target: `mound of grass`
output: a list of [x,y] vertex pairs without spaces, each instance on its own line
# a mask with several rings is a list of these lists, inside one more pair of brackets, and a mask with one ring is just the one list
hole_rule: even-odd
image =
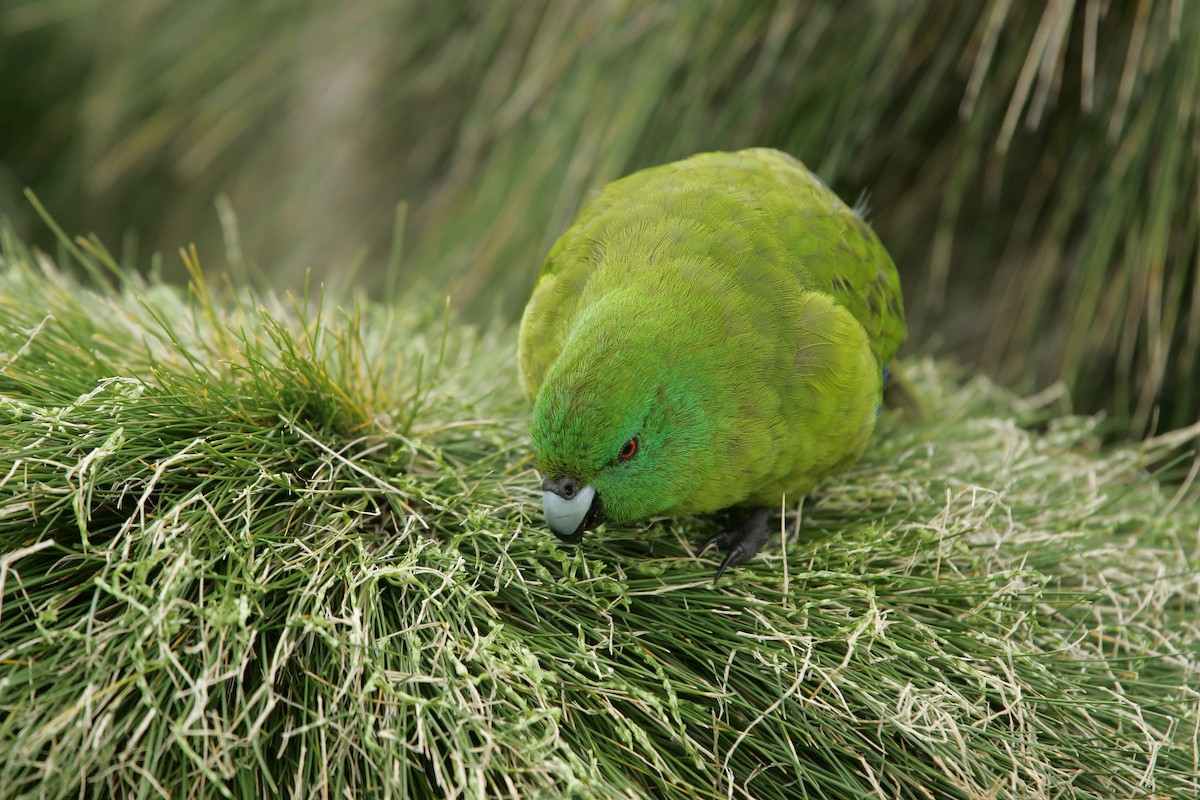
[[1188,479],[1163,487],[1145,469],[1176,440],[1098,451],[1097,419],[1065,416],[924,360],[908,366],[932,413],[924,424],[886,418],[866,459],[805,504],[787,515],[781,543],[712,586],[713,560],[692,555],[712,522],[692,517],[589,535],[581,549],[562,550],[539,522],[510,330],[478,331],[451,321],[439,303],[399,307],[210,291],[192,253],[189,291],[116,275],[111,259],[93,242],[72,246],[92,276],[82,284],[8,237],[0,270],[0,785],[5,795],[117,797],[676,798],[1185,798],[1200,792],[1200,514]]

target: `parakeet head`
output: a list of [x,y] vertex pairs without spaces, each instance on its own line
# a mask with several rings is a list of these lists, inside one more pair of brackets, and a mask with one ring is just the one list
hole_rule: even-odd
[[577,542],[586,528],[602,519],[618,523],[635,521],[673,508],[695,491],[712,455],[709,450],[710,428],[705,412],[705,386],[689,375],[689,361],[658,335],[648,335],[648,328],[659,330],[648,310],[627,305],[596,314],[595,326],[584,320],[547,373],[534,402],[531,427],[537,467],[543,479],[544,505],[548,525],[563,541]]

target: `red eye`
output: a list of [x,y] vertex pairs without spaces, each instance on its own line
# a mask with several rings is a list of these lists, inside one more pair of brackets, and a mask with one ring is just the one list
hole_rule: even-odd
[[638,451],[639,443],[637,437],[633,437],[623,445],[619,453],[619,459],[622,461],[626,461],[632,458]]

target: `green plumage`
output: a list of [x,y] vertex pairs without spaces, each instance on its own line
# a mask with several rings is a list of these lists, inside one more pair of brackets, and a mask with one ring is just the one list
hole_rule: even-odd
[[[906,335],[897,268],[867,224],[798,161],[777,151],[757,149],[731,153],[710,153],[639,172],[611,184],[583,210],[550,251],[522,320],[519,348],[522,382],[534,404],[531,431],[539,472],[549,480],[567,478],[594,487],[606,519],[621,524],[657,514],[711,511],[731,506],[778,506],[781,496],[801,497],[828,475],[854,463],[866,448],[881,402],[882,374]],[[621,456],[632,442],[635,455]]]

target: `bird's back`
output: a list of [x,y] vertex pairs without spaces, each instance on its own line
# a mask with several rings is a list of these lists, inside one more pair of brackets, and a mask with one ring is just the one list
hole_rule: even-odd
[[827,295],[850,312],[865,329],[878,366],[888,364],[903,341],[905,326],[897,270],[870,226],[798,161],[773,149],[754,149],[736,152],[701,154],[678,162],[637,172],[613,183],[584,208],[576,222],[555,245],[545,262],[522,325],[520,352],[524,385],[531,398],[564,342],[578,313],[606,292],[639,284],[648,299],[665,288],[678,296],[671,301],[685,313],[707,315],[715,291],[736,306],[742,297],[751,307],[794,292],[798,288]]

